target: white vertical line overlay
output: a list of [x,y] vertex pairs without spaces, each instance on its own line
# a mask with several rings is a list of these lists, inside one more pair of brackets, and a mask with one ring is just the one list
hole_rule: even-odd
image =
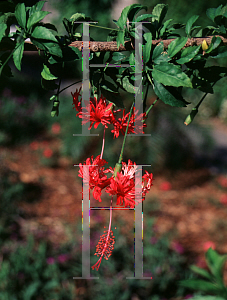
[[90,165],[83,165],[83,175],[88,173],[88,176],[83,176],[83,180],[82,205],[82,277],[73,277],[73,279],[99,279],[99,277],[90,277],[90,272],[91,268],[90,263],[90,194],[89,181],[86,181],[86,178],[89,178],[89,170]]
[[142,192],[142,166],[145,166],[143,165],[138,165],[138,167],[141,167],[136,170],[135,177],[135,185],[140,182],[139,186],[135,186],[135,202],[140,204],[136,205],[135,204],[134,217],[135,215],[134,223],[134,228],[135,232],[134,237],[134,255],[135,261],[134,265],[135,269],[134,273],[134,277],[126,277],[126,279],[153,279],[150,277],[143,277],[143,211]]

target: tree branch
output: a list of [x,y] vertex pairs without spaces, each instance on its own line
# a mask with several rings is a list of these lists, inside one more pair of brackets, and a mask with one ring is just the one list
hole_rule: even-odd
[[[122,51],[135,50],[134,45],[130,42],[132,41],[126,41],[124,46],[121,44],[119,48],[117,48],[117,42],[115,41],[104,42],[94,41],[90,41],[90,52],[118,52]],[[199,38],[189,38],[187,42],[184,47],[184,48],[189,47],[195,45],[201,45],[204,39],[206,41],[209,46],[213,37],[214,36],[207,36],[209,37]],[[165,50],[168,46],[174,39],[170,39],[164,40],[160,39],[158,40],[153,40],[151,44],[156,45],[162,42],[163,42]],[[38,51],[37,47],[30,42],[26,40],[24,50],[27,51]],[[83,43],[82,41],[73,41],[69,46],[77,48],[81,51],[82,51],[82,47]],[[6,44],[8,45],[1,44],[0,47],[0,51],[5,51],[14,49],[14,45],[12,44]],[[225,38],[219,35],[215,35],[216,37],[220,37],[225,45],[227,45],[227,38]],[[84,42],[84,48],[89,50],[89,46],[88,42]]]

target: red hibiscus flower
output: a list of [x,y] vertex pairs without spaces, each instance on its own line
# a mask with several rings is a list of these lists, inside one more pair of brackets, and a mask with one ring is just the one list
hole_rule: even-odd
[[[113,133],[114,133],[114,139],[115,137],[118,138],[119,136],[120,131],[123,135],[124,135],[126,131],[129,115],[131,113],[127,113],[125,116],[125,108],[123,111],[123,117],[121,118],[115,119],[113,123],[114,129],[110,131]],[[134,125],[132,120],[130,118],[128,130],[128,134],[133,132],[133,125]]]
[[[143,132],[142,129],[143,128],[147,126],[144,122],[142,123],[142,120],[146,120],[145,119],[146,114],[145,113],[138,115],[138,111],[136,111],[136,113],[133,112],[130,118],[128,130],[128,134],[133,133],[139,133]],[[115,137],[118,138],[120,131],[124,136],[126,131],[129,117],[130,113],[127,113],[125,116],[125,108],[123,111],[123,117],[121,118],[115,119],[113,123],[114,129],[110,131],[113,133],[114,133],[114,139]],[[142,124],[141,125],[138,126],[138,124]],[[136,123],[136,127],[135,125]]]
[[[96,98],[90,98],[90,101],[84,101],[86,105],[85,110],[80,111],[77,115],[81,118],[82,118],[82,125],[88,123],[86,122],[91,122],[89,129],[89,131],[94,123],[94,128],[96,129],[100,123],[106,127],[104,128],[108,128],[108,124],[110,124],[113,120],[113,113],[111,109],[113,105],[112,103],[111,103],[107,105],[107,103],[106,98],[105,98],[101,96],[98,102]],[[88,107],[89,103],[90,105],[90,110]]]
[[134,180],[129,178],[129,176],[125,176],[121,173],[117,173],[117,174],[116,178],[112,177],[111,176],[110,185],[106,188],[106,192],[110,194],[111,195],[117,195],[117,201],[116,205],[120,205],[121,207],[124,203],[126,208],[128,206],[134,208],[135,202],[135,187]]
[[[136,205],[145,199],[146,194],[150,189],[152,185],[153,178],[153,174],[150,174],[146,171],[145,175],[142,176],[142,181],[137,179],[135,180],[135,173],[138,167],[134,162],[134,165],[130,159],[127,164],[122,161],[122,168],[121,172],[117,173],[117,177],[112,176],[110,180],[110,185],[106,187],[106,192],[112,195],[117,195],[117,205],[128,207],[134,208]],[[142,198],[141,200],[136,200],[137,190],[135,187],[140,187],[140,192],[142,186]],[[109,171],[113,173],[112,169]],[[141,194],[137,194],[140,196]],[[136,181],[136,185],[135,182]]]
[[80,169],[79,170],[79,174],[78,176],[85,179],[85,182],[89,182],[89,186],[91,190],[94,188],[93,194],[94,198],[100,202],[101,202],[101,190],[106,187],[109,183],[110,181],[105,174],[109,172],[109,169],[105,170],[103,166],[108,163],[103,159],[100,159],[100,155],[98,155],[94,160],[92,155],[91,159],[87,158],[84,165],[90,166],[89,168],[89,172],[83,170],[83,165],[79,164]]

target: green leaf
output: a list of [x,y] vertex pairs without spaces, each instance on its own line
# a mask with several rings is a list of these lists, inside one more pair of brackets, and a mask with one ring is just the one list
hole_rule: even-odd
[[44,291],[45,290],[50,290],[56,288],[60,286],[60,283],[56,280],[53,279],[49,281],[43,286]]
[[77,60],[82,59],[82,52],[77,48],[70,46],[66,47],[68,48],[63,48],[63,56],[65,61],[67,60],[71,61],[69,60]]
[[3,23],[1,24],[0,25],[0,43],[5,34],[5,30],[7,29],[7,25]]
[[41,11],[46,1],[38,1],[37,3],[30,8],[29,12],[29,16],[30,16],[36,12]]
[[147,12],[147,6],[144,6],[140,4],[132,4],[130,7],[128,14],[128,17],[127,15],[129,22],[133,22],[135,21],[135,17],[138,12],[143,9],[145,9]]
[[69,21],[74,22],[78,21],[80,19],[85,19],[85,14],[83,13],[75,13],[77,14],[73,14],[70,18]]
[[117,46],[119,49],[121,43],[124,47],[124,31],[121,30],[119,31],[118,32],[116,40],[117,42]]
[[122,53],[124,52],[114,52],[112,56],[112,59],[115,61],[121,61],[127,58],[128,56],[129,55]]
[[154,65],[154,68],[152,74],[153,78],[164,85],[171,86],[180,87],[178,86],[188,87],[192,88],[192,84],[188,76],[183,72],[182,71],[180,67],[170,63],[167,63],[163,62],[165,63],[161,63],[158,65]]
[[110,82],[104,79],[100,84],[100,85],[102,88],[111,92],[118,93],[118,88],[115,86]]
[[220,46],[218,49],[218,54],[216,55],[210,55],[211,57],[216,58],[222,58],[227,56],[227,47],[225,46]]
[[39,281],[35,281],[33,282],[29,285],[28,285],[23,293],[23,299],[26,300],[30,300],[35,293],[37,292],[40,285],[40,282]]
[[185,30],[187,36],[190,36],[192,28],[192,25],[196,22],[199,17],[199,15],[194,15],[187,21],[186,25]]
[[205,270],[196,266],[197,265],[192,265],[190,268],[191,270],[199,275],[200,275],[210,280],[211,280],[214,278],[210,275],[212,274],[210,274]]
[[164,46],[163,42],[161,42],[156,46],[155,47],[153,51],[152,58],[152,60],[156,60],[162,53],[164,50]]
[[179,285],[185,287],[195,290],[200,291],[202,291],[206,293],[219,294],[220,290],[217,286],[211,283],[204,280],[194,279],[187,279],[189,280],[184,280],[179,282]]
[[132,85],[131,82],[129,80],[128,76],[124,76],[126,77],[123,77],[122,82],[123,89],[130,93],[137,93],[138,89],[138,87],[134,87],[133,83]]
[[164,23],[160,31],[160,36],[163,36],[166,31],[167,30],[169,25],[170,25],[170,22],[174,19],[170,19],[165,22]]
[[222,6],[221,4],[218,8],[211,8],[207,9],[206,13],[209,19],[210,18],[213,22],[214,20],[214,19],[216,16],[221,14]]
[[154,79],[154,91],[155,93],[158,97],[160,99],[166,104],[177,107],[185,107],[187,102],[184,100],[180,93],[179,93],[172,87],[165,87]]
[[38,39],[40,39],[49,40],[54,42],[58,42],[57,40],[50,30],[42,26],[36,26],[33,31],[31,35],[31,37]]
[[126,27],[127,23],[127,18],[130,7],[131,6],[126,6],[128,7],[125,7],[122,11],[121,15],[118,20],[117,22],[117,26],[118,25],[120,29],[124,29]]
[[17,47],[13,54],[13,57],[14,63],[16,67],[20,72],[21,70],[21,62],[23,54],[24,48],[24,41],[21,45],[20,43],[20,46]]
[[[70,46],[66,47],[65,46],[62,50],[62,57],[50,56],[48,60],[49,65],[50,64],[54,64],[69,61],[73,61],[77,60],[82,59],[82,53],[78,48]],[[94,53],[91,53],[91,57],[92,55]]]
[[146,9],[147,11],[147,7],[140,4],[133,4],[128,6],[123,9],[121,15],[118,20],[117,23],[120,28],[123,29],[126,27],[127,23],[127,19],[129,19],[130,22],[134,21],[135,17],[135,15],[142,9]]
[[162,41],[161,43],[156,46],[153,51],[152,58],[153,62],[156,64],[160,64],[162,62],[167,62],[171,60],[171,59],[165,51],[164,53],[164,46]]
[[181,54],[181,55],[180,59],[176,60],[177,63],[182,64],[188,63],[190,61],[197,55],[199,51],[201,46],[190,46],[192,47],[188,47],[184,49],[183,50]]
[[135,56],[133,52],[132,51],[129,57],[129,63],[130,65],[135,66]]
[[42,69],[41,76],[46,80],[53,80],[59,78],[57,77],[52,74],[51,73],[49,68],[44,64],[43,67],[43,71]]
[[144,63],[147,63],[149,61],[151,53],[152,41],[152,36],[151,32],[148,32],[144,34],[144,37],[147,42],[146,43],[144,47],[143,56]]
[[224,265],[226,260],[227,260],[227,255],[219,255],[216,251],[211,248],[209,248],[205,255],[207,264],[211,272],[219,283],[223,284],[223,273],[222,275]]
[[43,19],[46,15],[50,13],[51,12],[43,11],[38,11],[34,13],[28,18],[27,27],[29,29],[36,23],[37,23]]
[[31,38],[31,42],[40,49],[48,52],[53,55],[60,57],[62,57],[62,51],[58,43],[46,42],[45,42],[42,40],[35,39]]
[[168,55],[171,57],[175,56],[185,45],[188,39],[187,37],[180,37],[176,39],[169,44],[168,49]]
[[17,20],[19,25],[23,28],[27,27],[26,26],[26,12],[25,5],[24,3],[21,3],[17,4],[17,5],[15,9],[15,16]]
[[157,4],[154,8],[152,12],[152,13],[155,17],[152,18],[152,22],[153,22],[157,21],[159,25],[160,28],[160,25],[165,17],[168,10],[168,5],[162,4]]
[[62,51],[60,46],[58,45],[60,44],[50,42],[47,42],[43,43],[43,44],[49,53],[56,56],[61,57],[62,57]]
[[222,41],[223,40],[219,37],[217,37],[213,36],[211,43],[206,51],[206,53],[209,53],[218,47]]
[[135,21],[135,22],[139,22],[147,20],[149,18],[156,17],[152,14],[143,14],[139,16],[138,16]]

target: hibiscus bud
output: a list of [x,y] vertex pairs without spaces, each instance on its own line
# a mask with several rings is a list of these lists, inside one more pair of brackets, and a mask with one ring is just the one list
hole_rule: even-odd
[[56,114],[57,117],[59,114],[59,106],[60,102],[58,101],[54,101],[53,103],[53,107],[51,113],[51,115],[53,118]]
[[198,112],[198,108],[193,108],[191,112],[186,118],[184,123],[185,125],[189,125],[191,123]]
[[208,45],[205,39],[204,41],[203,39],[202,46],[203,51],[204,51],[208,49]]
[[52,97],[51,95],[50,101],[56,100],[57,98],[56,94],[55,96],[54,94]]
[[115,179],[116,177],[118,172],[119,173],[120,173],[122,169],[122,164],[118,163],[116,163],[114,170],[114,175],[113,175]]

